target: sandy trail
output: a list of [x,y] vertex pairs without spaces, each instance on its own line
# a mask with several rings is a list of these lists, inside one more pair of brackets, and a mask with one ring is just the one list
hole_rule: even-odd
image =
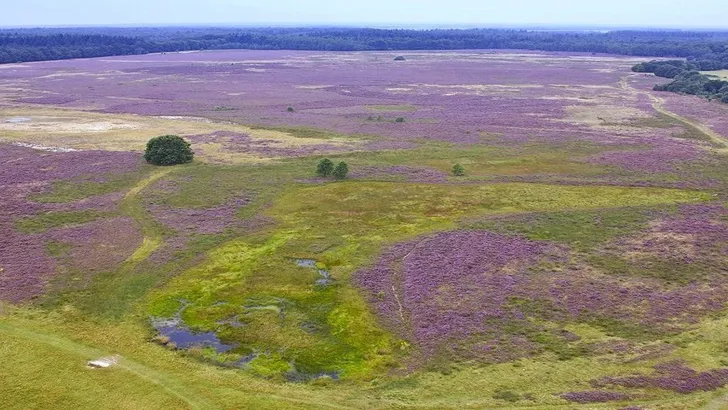
[[624,90],[636,95],[641,94],[648,96],[652,103],[652,107],[659,113],[667,116],[681,123],[685,126],[697,130],[714,143],[718,147],[713,150],[723,154],[728,154],[728,138],[722,136],[703,124],[684,117],[669,110],[664,107],[664,100],[650,92],[642,91],[636,89],[629,84],[629,78],[637,74],[631,74],[621,78],[619,85]]

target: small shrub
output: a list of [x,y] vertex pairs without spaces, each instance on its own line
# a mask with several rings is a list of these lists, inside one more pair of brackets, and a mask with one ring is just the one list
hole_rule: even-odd
[[334,170],[334,164],[330,159],[326,158],[320,161],[317,166],[316,174],[319,176],[323,177],[327,177],[331,175]]
[[179,136],[173,135],[165,135],[153,138],[148,142],[145,150],[144,159],[148,162],[155,165],[173,165],[192,162],[194,155],[189,143]]
[[396,123],[403,123],[405,122],[405,118],[403,117],[397,117],[395,120]]
[[460,164],[455,164],[453,167],[452,172],[454,176],[463,176],[465,175],[465,171],[464,167]]
[[492,397],[495,399],[499,400],[503,400],[511,403],[516,402],[520,400],[520,395],[512,391],[508,390],[499,390],[495,392],[495,393]]
[[403,56],[398,56],[394,58],[394,61],[406,61],[406,58]]
[[287,109],[288,112],[293,112],[296,110],[291,106],[290,105]]
[[348,173],[348,165],[344,162],[340,162],[333,171],[333,175],[336,179],[341,180],[345,179]]

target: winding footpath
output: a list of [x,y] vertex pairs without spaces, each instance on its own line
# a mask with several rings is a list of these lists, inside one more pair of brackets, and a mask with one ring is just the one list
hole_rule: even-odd
[[680,122],[683,126],[694,129],[702,134],[708,139],[714,143],[716,147],[714,151],[728,155],[728,138],[717,133],[710,128],[701,123],[693,121],[687,118],[673,112],[665,108],[663,99],[647,91],[640,91],[629,84],[629,78],[638,74],[631,74],[621,78],[619,85],[620,88],[635,95],[641,94],[648,96],[651,101],[653,108],[659,113]]
[[174,171],[174,167],[167,167],[155,170],[151,175],[141,181],[127,192],[124,196],[121,204],[121,208],[124,213],[135,220],[141,227],[144,235],[142,243],[126,261],[123,269],[127,270],[131,270],[138,264],[146,259],[161,245],[163,240],[161,230],[151,218],[138,200],[138,194],[158,180]]

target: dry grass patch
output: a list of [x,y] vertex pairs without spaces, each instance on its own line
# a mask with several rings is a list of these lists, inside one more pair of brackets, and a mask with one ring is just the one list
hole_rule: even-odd
[[[68,148],[81,150],[142,151],[150,137],[159,135],[174,134],[184,136],[209,134],[222,131],[248,135],[253,140],[274,148],[293,148],[323,144],[340,147],[349,147],[353,150],[360,145],[358,141],[341,137],[324,139],[320,138],[302,138],[285,131],[265,129],[256,129],[232,123],[215,122],[201,118],[166,116],[157,117],[126,114],[115,114],[97,113],[73,110],[27,107],[18,107],[3,110],[0,116],[0,142],[21,143],[47,147]],[[266,160],[277,157],[256,153],[232,151],[220,144],[203,143],[198,145],[199,158],[206,162],[243,163]]]

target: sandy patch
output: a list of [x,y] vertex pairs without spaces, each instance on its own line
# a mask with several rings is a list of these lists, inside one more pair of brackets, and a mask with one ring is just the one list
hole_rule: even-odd
[[299,89],[315,90],[320,89],[324,89],[330,87],[330,85],[296,85],[298,86],[294,86],[294,88]]
[[[81,118],[69,116],[59,116],[55,117],[41,116],[31,116],[33,117],[0,117],[0,130],[12,132],[40,132],[48,134],[81,133],[103,133],[114,130],[129,129],[136,129],[141,127],[141,124],[137,123],[116,120],[96,121],[86,118]],[[17,121],[18,118],[24,118],[27,120],[21,121]]]
[[585,105],[569,106],[565,108],[568,115],[566,121],[596,127],[605,126],[611,124],[627,124],[636,119],[651,117],[648,113],[633,107],[609,105],[603,105]]
[[[204,135],[222,131],[248,135],[251,139],[271,148],[289,148],[325,145],[348,148],[352,150],[360,149],[362,141],[341,137],[333,139],[315,138],[301,138],[289,133],[276,130],[256,129],[228,122],[216,122],[206,118],[186,116],[146,116],[126,114],[110,114],[61,109],[26,107],[18,107],[3,110],[4,115],[0,117],[0,142],[14,143],[39,149],[98,150],[121,151],[143,151],[148,140],[154,136],[172,134],[183,136]],[[197,144],[200,154],[199,159],[208,162],[232,162],[236,163],[255,162],[280,157],[241,152],[227,151],[225,147],[214,144]]]

